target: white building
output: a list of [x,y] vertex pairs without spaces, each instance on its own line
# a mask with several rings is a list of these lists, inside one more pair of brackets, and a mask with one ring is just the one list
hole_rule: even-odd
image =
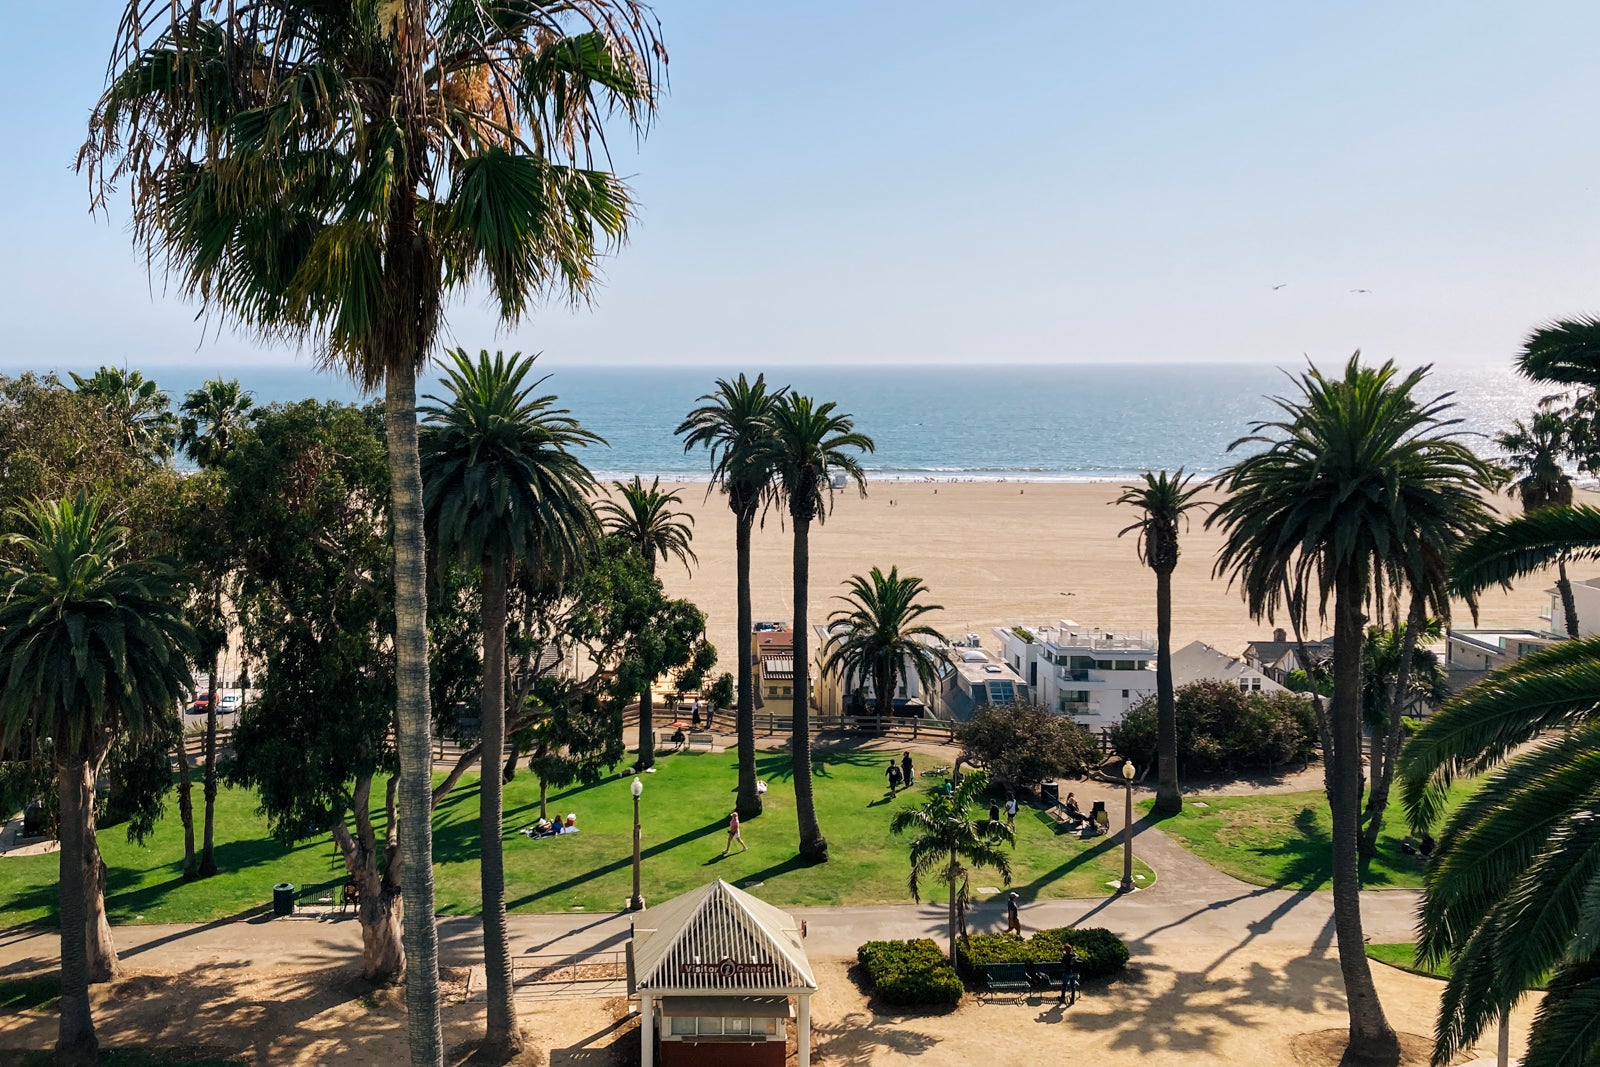
[[1129,707],[1156,691],[1154,664],[1156,653],[1155,636],[1142,631],[1116,631],[1084,627],[1067,618],[1054,625],[996,627],[992,632],[1000,643],[999,659],[1011,667],[1029,688],[1035,701],[1094,728],[1119,722]]
[[[1000,659],[971,643],[965,642],[954,647],[936,645],[940,658],[935,685],[925,688],[912,663],[906,661],[893,698],[897,704],[920,702],[934,719],[967,721],[976,707],[985,704],[1003,705],[1029,699],[1028,689],[1018,674]],[[817,624],[813,703],[823,715],[837,715],[851,710],[859,686],[867,714],[872,713],[875,703],[875,686],[872,679],[847,678],[843,670],[825,668],[831,628]]]
[[1231,656],[1197,640],[1172,653],[1172,669],[1174,689],[1193,682],[1209,680],[1221,681],[1236,685],[1245,692],[1279,693],[1288,691],[1261,669],[1244,658]]
[[[1579,636],[1587,637],[1600,633],[1600,577],[1570,582],[1579,628]],[[1567,638],[1565,612],[1558,589],[1553,587],[1545,591],[1550,598],[1549,604],[1540,614],[1545,630],[1560,638]]]

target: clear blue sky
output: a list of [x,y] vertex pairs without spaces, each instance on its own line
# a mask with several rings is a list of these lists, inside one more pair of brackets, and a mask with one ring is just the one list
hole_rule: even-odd
[[[610,263],[590,310],[547,309],[514,330],[499,332],[477,299],[451,311],[451,342],[544,351],[553,362],[774,363],[1109,361],[1129,362],[1334,360],[1356,348],[1405,361],[1486,362],[1507,359],[1529,326],[1553,316],[1600,311],[1600,208],[1597,204],[1600,6],[1584,3],[1194,3],[661,0],[672,82],[657,127],[639,152],[618,156],[643,206],[633,243]],[[166,294],[129,247],[120,202],[109,219],[88,217],[86,185],[71,169],[121,4],[106,0],[16,5],[0,50],[0,204],[8,253],[0,260],[1,366],[303,361],[195,322],[195,309]]]

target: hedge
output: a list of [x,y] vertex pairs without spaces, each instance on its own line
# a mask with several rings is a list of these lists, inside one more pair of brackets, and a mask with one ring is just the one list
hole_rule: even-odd
[[1129,960],[1129,952],[1122,940],[1104,928],[1056,928],[1042,931],[1027,940],[1004,934],[975,935],[958,946],[958,961],[964,973],[971,977],[977,977],[977,969],[991,964],[1010,963],[1059,963],[1064,941],[1070,940],[1078,956],[1080,975],[1086,979],[1114,974],[1122,970]]
[[963,983],[947,961],[945,953],[930,939],[867,942],[858,948],[858,960],[871,981],[874,993],[885,1005],[949,1007],[960,1003],[964,990]]

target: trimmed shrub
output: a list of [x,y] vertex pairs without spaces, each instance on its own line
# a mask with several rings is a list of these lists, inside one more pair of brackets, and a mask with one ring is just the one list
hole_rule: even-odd
[[[1178,687],[1175,695],[1179,766],[1186,774],[1212,774],[1309,760],[1316,752],[1317,739],[1314,712],[1307,697],[1285,693],[1247,693],[1227,682],[1207,680]],[[1140,765],[1152,766],[1156,763],[1157,701],[1151,696],[1130,708],[1122,721],[1108,729],[1116,752]]]
[[867,942],[858,948],[858,960],[872,983],[874,993],[884,1004],[900,1006],[950,1007],[959,1003],[964,991],[961,979],[950,966],[943,951],[931,939]]
[[1042,931],[1027,940],[1004,934],[977,935],[958,945],[958,960],[964,973],[971,977],[977,977],[977,969],[987,965],[1005,963],[1059,963],[1064,941],[1070,940],[1078,956],[1081,977],[1094,978],[1117,973],[1125,967],[1129,959],[1128,949],[1122,940],[1105,928],[1056,928]]

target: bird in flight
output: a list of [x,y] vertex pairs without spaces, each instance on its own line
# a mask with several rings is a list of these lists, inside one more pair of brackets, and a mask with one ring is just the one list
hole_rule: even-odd
[[1271,289],[1275,291],[1284,288],[1289,283],[1283,283],[1271,286]]
[[1361,288],[1349,289],[1350,293],[1366,294],[1371,293],[1371,289]]

